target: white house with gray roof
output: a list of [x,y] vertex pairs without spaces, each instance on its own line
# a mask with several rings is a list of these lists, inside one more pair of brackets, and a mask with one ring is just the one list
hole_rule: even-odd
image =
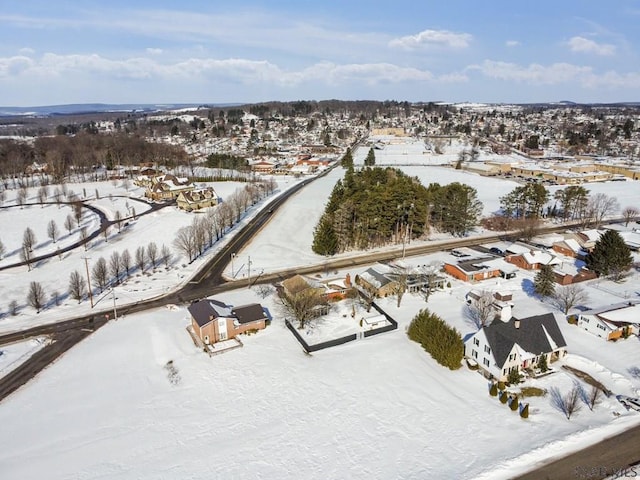
[[536,366],[540,361],[541,357],[545,356],[548,364],[563,357],[566,353],[566,342],[552,313],[520,319],[513,317],[508,322],[495,321],[479,330],[465,341],[465,357],[478,365],[482,372],[489,378],[506,381],[511,370],[522,371]]

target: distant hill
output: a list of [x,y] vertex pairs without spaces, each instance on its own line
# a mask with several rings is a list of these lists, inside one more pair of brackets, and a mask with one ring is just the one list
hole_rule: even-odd
[[199,108],[222,107],[233,106],[239,104],[196,104],[188,103],[166,104],[109,104],[96,103],[92,104],[71,104],[25,107],[18,107],[0,106],[0,116],[48,116],[78,114],[114,112],[155,112],[191,108],[195,109]]

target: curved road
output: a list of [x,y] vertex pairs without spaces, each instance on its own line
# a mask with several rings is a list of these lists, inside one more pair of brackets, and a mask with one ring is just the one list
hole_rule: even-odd
[[[249,279],[226,281],[222,275],[232,252],[237,252],[255,235],[277,209],[290,197],[317,177],[300,183],[271,202],[230,240],[205,266],[191,282],[180,289],[163,297],[119,308],[123,314],[133,313],[173,303],[184,303],[223,292],[248,286]],[[614,468],[632,465],[640,460],[640,425],[586,449],[541,467],[518,478],[522,480],[545,479],[604,478],[612,473]],[[0,380],[0,401],[25,384],[61,355],[107,322],[105,316],[111,309],[53,324],[41,326],[0,336],[0,345],[36,336],[50,335],[54,342],[40,350],[28,360]],[[397,249],[365,254],[326,262],[320,265],[301,268],[294,268],[257,277],[252,283],[269,283],[282,280],[295,273],[310,274],[328,269],[338,269],[398,258],[402,253],[402,246]],[[472,246],[504,239],[504,233],[478,238],[467,238],[435,244],[405,247],[406,256],[425,254],[465,246]],[[568,229],[570,225],[542,228],[542,233]],[[627,467],[636,470],[640,476],[639,467]]]

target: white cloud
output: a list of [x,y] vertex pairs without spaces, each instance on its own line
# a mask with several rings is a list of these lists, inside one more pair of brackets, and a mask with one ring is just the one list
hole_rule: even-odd
[[578,66],[566,63],[556,63],[546,66],[538,64],[531,64],[527,66],[522,66],[517,64],[499,61],[486,60],[481,64],[468,67],[471,70],[477,70],[487,77],[503,80],[521,82],[542,85],[549,85],[569,82],[579,80],[585,76],[592,75],[592,67]]
[[199,77],[214,81],[226,81],[248,85],[267,84],[278,86],[287,86],[313,82],[334,85],[345,83],[362,83],[370,85],[419,81],[428,81],[433,79],[431,72],[409,67],[403,67],[387,63],[339,64],[328,62],[321,62],[299,70],[284,70],[277,65],[265,60],[260,61],[236,58],[225,59],[191,58],[173,63],[162,63],[152,58],[132,58],[112,60],[96,54],[86,55],[62,55],[47,53],[39,59],[24,57],[0,58],[0,77],[27,75],[35,76],[58,77],[79,74],[135,80],[147,79],[172,80]]
[[27,71],[33,67],[34,63],[32,59],[28,57],[24,56],[15,56],[11,57],[5,58],[0,58],[0,78],[10,77],[19,75]]
[[35,50],[29,47],[24,47],[19,49],[19,53],[23,55],[31,55],[35,53]]
[[610,44],[599,44],[592,40],[578,36],[574,36],[568,41],[568,45],[571,51],[581,53],[587,53],[605,56],[613,55],[615,53],[616,47]]
[[163,50],[159,48],[146,48],[146,52],[151,55],[159,55],[163,53]]
[[417,34],[406,36],[394,39],[389,42],[389,46],[411,50],[417,49],[422,47],[437,46],[456,48],[467,48],[473,37],[467,33],[457,33],[445,30],[425,30]]
[[485,60],[482,64],[469,66],[466,70],[473,71],[478,71],[486,77],[502,80],[535,85],[549,85],[568,84],[590,89],[640,89],[640,72],[633,72],[621,73],[614,71],[609,71],[602,73],[595,72],[592,67],[575,65],[566,63],[556,63],[549,65],[531,64],[527,66],[497,61]]
[[516,40],[507,40],[504,44],[508,47],[517,47],[521,45],[521,42],[520,42]]

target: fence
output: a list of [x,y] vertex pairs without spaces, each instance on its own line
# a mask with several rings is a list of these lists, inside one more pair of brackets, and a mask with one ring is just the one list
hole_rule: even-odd
[[[358,339],[361,334],[357,333],[331,340],[312,345],[308,344],[288,319],[285,319],[285,324],[307,353],[308,353],[344,344]],[[398,323],[379,307],[374,303],[371,305],[380,313],[385,316],[386,320],[391,324],[385,326],[370,330],[364,332],[364,338],[370,337],[378,334],[398,329]]]

